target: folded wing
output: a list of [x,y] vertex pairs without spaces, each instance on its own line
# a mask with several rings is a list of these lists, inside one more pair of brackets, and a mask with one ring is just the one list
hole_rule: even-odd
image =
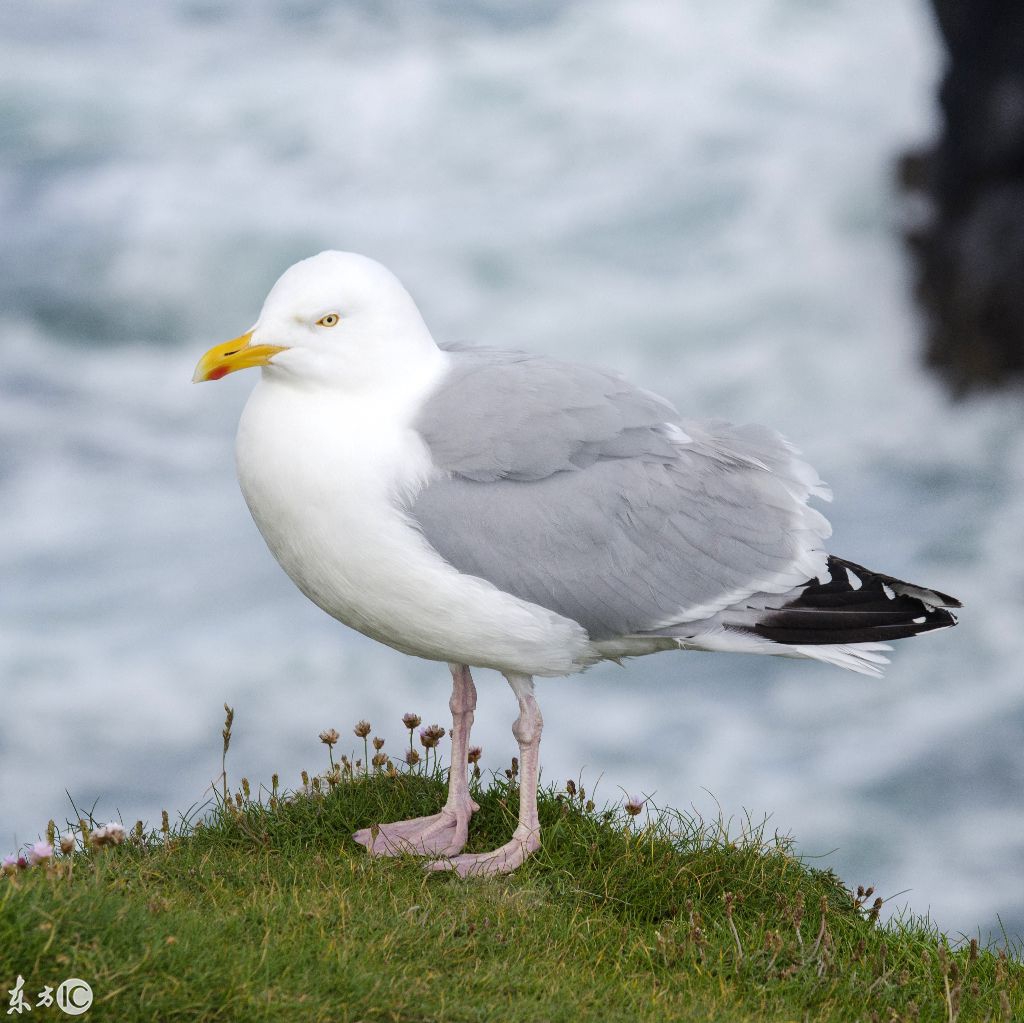
[[806,504],[810,495],[830,496],[816,474],[779,435],[762,427],[682,420],[669,403],[609,372],[530,355],[471,348],[450,348],[451,370],[413,423],[430,449],[438,474],[412,500],[407,511],[431,545],[459,571],[483,578],[500,589],[580,622],[595,641],[657,632],[709,617],[755,594],[785,593],[825,571],[828,522]]

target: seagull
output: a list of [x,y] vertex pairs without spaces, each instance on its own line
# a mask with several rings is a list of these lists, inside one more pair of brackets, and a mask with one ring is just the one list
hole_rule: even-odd
[[[791,444],[769,428],[681,417],[669,401],[606,370],[519,351],[436,343],[410,294],[386,267],[355,252],[325,251],[289,267],[271,289],[253,328],[201,356],[193,380],[212,381],[243,368],[261,367],[261,376],[242,413],[236,440],[237,471],[244,498],[268,548],[302,593],[340,622],[405,654],[448,663],[451,674],[452,756],[447,799],[439,814],[362,829],[352,837],[373,855],[421,854],[431,868],[466,875],[509,873],[540,847],[537,795],[542,724],[533,679],[574,674],[600,662],[681,649],[807,658],[878,677],[891,641],[955,625],[954,597],[861,567],[826,552],[830,524],[809,502],[832,494]],[[509,842],[488,853],[464,853],[475,804],[468,785],[467,757],[477,695],[470,668],[493,668],[505,676],[519,704],[513,732],[519,746],[521,779],[517,825]]]

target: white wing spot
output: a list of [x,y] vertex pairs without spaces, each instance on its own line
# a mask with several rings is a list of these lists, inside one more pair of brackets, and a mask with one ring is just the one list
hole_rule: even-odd
[[895,591],[888,585],[883,583],[882,586],[883,591],[886,597],[891,600],[894,600],[896,597]]
[[921,616],[913,619],[913,624],[924,624],[927,620],[925,616]]
[[666,423],[664,425],[667,434],[672,441],[679,444],[689,444],[693,442],[693,438],[677,425],[673,423]]
[[859,590],[863,585],[862,581],[858,575],[850,569],[847,569],[847,573],[850,585],[853,590]]

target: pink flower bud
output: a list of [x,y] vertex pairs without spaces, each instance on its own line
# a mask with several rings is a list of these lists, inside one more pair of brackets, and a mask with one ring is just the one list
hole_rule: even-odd
[[38,841],[32,845],[28,853],[29,861],[34,865],[46,862],[52,859],[54,851],[53,846],[49,843],[45,841]]

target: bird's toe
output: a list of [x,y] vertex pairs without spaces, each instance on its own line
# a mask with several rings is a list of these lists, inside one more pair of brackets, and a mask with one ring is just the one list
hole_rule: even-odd
[[534,852],[540,847],[539,837],[535,832],[523,837],[515,837],[504,845],[490,852],[471,854],[462,854],[432,861],[425,868],[431,871],[451,871],[462,877],[477,876],[490,876],[513,872]]
[[431,816],[384,824],[359,830],[353,834],[353,840],[362,845],[373,855],[384,856],[397,856],[421,851],[417,846],[419,837],[441,818],[440,813]]
[[353,834],[353,840],[367,849],[372,855],[393,856],[406,854],[436,856],[453,856],[461,852],[468,838],[468,826],[472,811],[468,806],[457,811],[446,808],[436,815],[361,829]]

